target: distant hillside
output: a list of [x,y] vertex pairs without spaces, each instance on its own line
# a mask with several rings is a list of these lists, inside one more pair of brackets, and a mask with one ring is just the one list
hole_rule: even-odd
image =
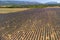
[[59,4],[56,2],[48,2],[45,4]]
[[41,4],[37,2],[33,2],[25,1],[0,1],[0,5],[10,5],[15,4],[26,5],[34,5]]
[[48,2],[44,4],[42,3],[35,2],[23,1],[0,1],[0,8],[42,8],[54,6],[60,6],[60,3],[56,2]]

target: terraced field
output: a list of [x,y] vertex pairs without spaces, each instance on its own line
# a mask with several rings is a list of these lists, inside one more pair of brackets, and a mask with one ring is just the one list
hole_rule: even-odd
[[36,8],[38,9],[33,9],[21,12],[17,12],[13,13],[9,14],[11,13],[7,14],[0,14],[0,40],[60,40],[60,8],[38,8],[40,9]]

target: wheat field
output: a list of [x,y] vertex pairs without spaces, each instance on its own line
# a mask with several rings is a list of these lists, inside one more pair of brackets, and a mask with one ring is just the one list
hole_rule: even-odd
[[27,10],[31,8],[0,8],[0,14],[4,14],[13,12],[17,12]]

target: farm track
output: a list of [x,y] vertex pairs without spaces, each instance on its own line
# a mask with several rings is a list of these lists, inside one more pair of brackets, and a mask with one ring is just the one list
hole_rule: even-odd
[[0,14],[0,20],[1,18],[0,23],[0,27],[1,25],[0,30],[0,35],[1,33],[0,38],[2,40],[60,40],[60,8],[46,8],[48,9],[44,8],[40,8],[42,9],[33,9],[21,12],[17,12],[12,14],[13,13],[9,14]]

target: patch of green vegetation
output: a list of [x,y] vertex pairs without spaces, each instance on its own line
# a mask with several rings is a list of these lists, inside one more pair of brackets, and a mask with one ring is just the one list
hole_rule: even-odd
[[60,6],[60,4],[48,4],[50,5],[46,4],[40,4],[38,5],[10,5],[0,6],[2,8],[42,8],[49,7]]

